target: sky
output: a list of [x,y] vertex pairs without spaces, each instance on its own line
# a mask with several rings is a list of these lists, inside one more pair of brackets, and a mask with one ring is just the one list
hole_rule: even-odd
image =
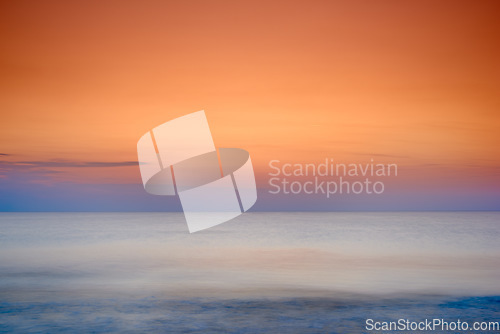
[[[148,195],[143,188],[137,160],[136,144],[140,137],[157,125],[198,110],[205,110],[216,147],[242,147],[251,153],[258,189],[257,211],[318,210],[500,210],[500,26],[498,1],[127,1],[20,1],[0,1],[0,211],[167,211],[180,209],[177,198]],[[383,195],[338,195],[331,197],[269,194],[270,160],[278,160],[283,163],[322,163],[327,157],[343,163],[397,163],[399,176],[387,179]]]

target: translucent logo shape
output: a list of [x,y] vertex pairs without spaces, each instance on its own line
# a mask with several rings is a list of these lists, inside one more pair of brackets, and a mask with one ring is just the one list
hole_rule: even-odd
[[212,227],[234,218],[251,208],[256,201],[257,197],[255,178],[251,160],[248,152],[242,149],[234,148],[215,148],[212,137],[204,111],[199,111],[175,119],[158,126],[141,137],[137,144],[139,166],[145,189],[149,194],[179,196],[189,230],[191,233]]

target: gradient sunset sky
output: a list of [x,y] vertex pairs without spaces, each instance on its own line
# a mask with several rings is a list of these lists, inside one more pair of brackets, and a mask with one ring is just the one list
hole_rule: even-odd
[[[179,116],[204,109],[217,147],[242,147],[251,153],[260,194],[254,210],[500,210],[500,1],[359,1],[0,1],[0,211],[159,211],[180,209],[176,199],[149,195],[142,188],[135,147],[139,138],[154,127]],[[329,199],[301,196],[271,196],[267,191],[269,160],[297,163],[320,163],[326,158],[348,163],[378,162],[399,164],[398,177],[388,181],[383,196],[338,196]]]

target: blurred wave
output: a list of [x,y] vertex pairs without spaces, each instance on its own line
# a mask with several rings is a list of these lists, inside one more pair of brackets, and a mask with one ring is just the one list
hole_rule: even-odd
[[500,307],[500,274],[500,214],[495,212],[442,212],[438,213],[250,213],[206,231],[189,234],[181,213],[0,213],[0,332],[157,332],[244,333],[269,332],[306,333],[310,332],[359,333],[367,317],[395,320],[402,317],[429,318],[433,316],[478,319],[495,319]]

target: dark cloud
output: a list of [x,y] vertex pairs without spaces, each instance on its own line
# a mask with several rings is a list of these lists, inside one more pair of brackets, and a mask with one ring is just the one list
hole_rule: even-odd
[[0,181],[5,184],[7,182],[14,182],[18,184],[23,184],[42,183],[51,184],[54,182],[58,181],[52,177],[65,173],[69,173],[69,170],[63,171],[64,168],[113,168],[129,166],[137,166],[138,162],[134,161],[102,162],[103,161],[76,161],[57,159],[57,160],[40,161],[29,161],[25,160],[19,161],[0,161]]
[[10,154],[2,153],[0,153],[0,156],[10,156]]
[[113,167],[134,166],[139,163],[136,161],[128,161],[110,162],[88,161],[89,162],[82,161],[60,160],[50,160],[48,161],[1,161],[0,166],[20,167],[31,168],[78,168],[101,167]]

